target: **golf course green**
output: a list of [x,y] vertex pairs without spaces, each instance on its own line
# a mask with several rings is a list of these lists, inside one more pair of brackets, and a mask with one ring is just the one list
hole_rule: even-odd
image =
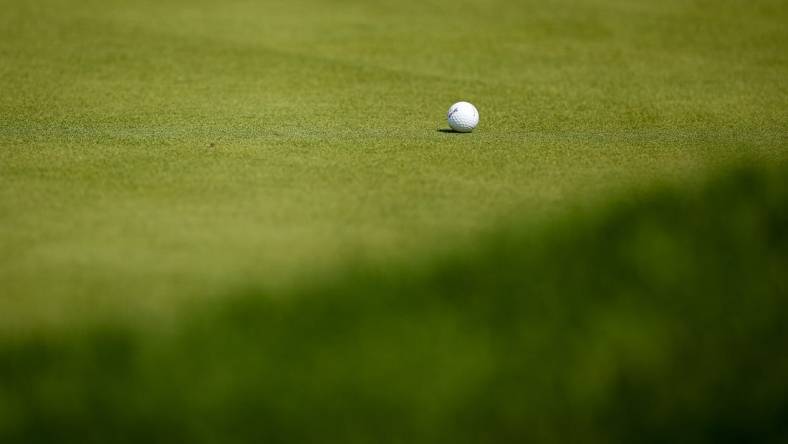
[[[186,0],[0,0],[0,442],[590,442],[785,442],[788,393],[788,165],[788,4],[781,0],[556,0],[404,1],[383,3],[355,0],[226,1]],[[473,134],[448,132],[445,111],[460,99],[474,103],[482,119]]]

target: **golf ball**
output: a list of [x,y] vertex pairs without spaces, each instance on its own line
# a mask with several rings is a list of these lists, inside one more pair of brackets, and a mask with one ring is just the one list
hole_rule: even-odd
[[448,124],[454,131],[466,133],[466,132],[470,132],[478,125],[479,119],[479,114],[475,106],[467,102],[458,102],[450,107],[448,113]]

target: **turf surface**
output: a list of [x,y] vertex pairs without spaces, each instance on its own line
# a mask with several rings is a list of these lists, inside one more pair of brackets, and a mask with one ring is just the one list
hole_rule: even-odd
[[[397,2],[321,1],[0,0],[0,442],[9,442],[588,442],[786,442],[788,309],[788,183],[788,7],[783,0],[646,0]],[[445,111],[455,100],[471,100],[481,112],[481,127],[469,136],[443,132]]]
[[785,415],[788,410],[788,326],[788,166],[777,169],[748,168],[719,178],[699,190],[672,189],[647,194],[640,202],[620,202],[598,214],[585,214],[536,232],[515,227],[490,236],[459,254],[421,264],[379,269],[360,267],[328,285],[276,294],[254,289],[184,312],[174,324],[152,328],[108,322],[63,332],[0,339],[0,441],[7,443],[173,443],[321,442],[332,443],[538,442],[543,443],[784,443],[788,433]]
[[[690,187],[711,171],[750,157],[772,162],[785,158],[788,92],[787,11],[784,1],[563,1],[401,2],[377,5],[362,1],[303,1],[274,2],[1,0],[0,29],[0,324],[4,330],[27,329],[103,316],[159,317],[188,300],[204,300],[246,285],[283,288],[328,275],[350,263],[411,261],[468,243],[504,219],[544,225],[564,216],[568,208],[601,205],[612,195],[634,195],[662,180]],[[445,111],[453,101],[470,100],[480,109],[482,124],[472,136],[443,133]]]

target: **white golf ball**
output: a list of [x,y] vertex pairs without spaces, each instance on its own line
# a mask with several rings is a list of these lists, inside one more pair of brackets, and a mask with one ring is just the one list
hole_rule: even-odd
[[461,132],[470,132],[478,125],[479,119],[479,114],[475,106],[467,102],[458,102],[451,106],[448,112],[448,124],[454,131]]

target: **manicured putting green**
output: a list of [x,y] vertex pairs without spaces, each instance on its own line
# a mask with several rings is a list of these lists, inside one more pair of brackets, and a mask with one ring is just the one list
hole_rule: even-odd
[[[520,1],[398,2],[377,5],[364,1],[40,1],[2,0],[0,30],[0,328],[10,331],[103,316],[159,317],[186,301],[220,297],[246,286],[281,288],[326,278],[349,263],[413,262],[467,243],[508,219],[547,225],[576,207],[602,205],[612,195],[633,195],[661,180],[688,187],[719,167],[755,157],[768,162],[785,159],[788,92],[788,12],[783,1]],[[446,108],[460,99],[474,102],[482,120],[473,135],[444,134]]]
[[0,336],[0,441],[6,443],[174,443],[322,442],[331,443],[536,442],[540,443],[725,442],[783,443],[788,432],[784,419],[788,399],[785,319],[788,315],[788,168],[743,168],[715,179],[699,190],[670,189],[648,194],[638,202],[619,202],[597,214],[582,214],[537,232],[520,228],[504,230],[451,257],[436,259],[417,267],[355,268],[330,284],[272,295],[253,288],[181,313],[167,325],[108,322],[47,334]]

